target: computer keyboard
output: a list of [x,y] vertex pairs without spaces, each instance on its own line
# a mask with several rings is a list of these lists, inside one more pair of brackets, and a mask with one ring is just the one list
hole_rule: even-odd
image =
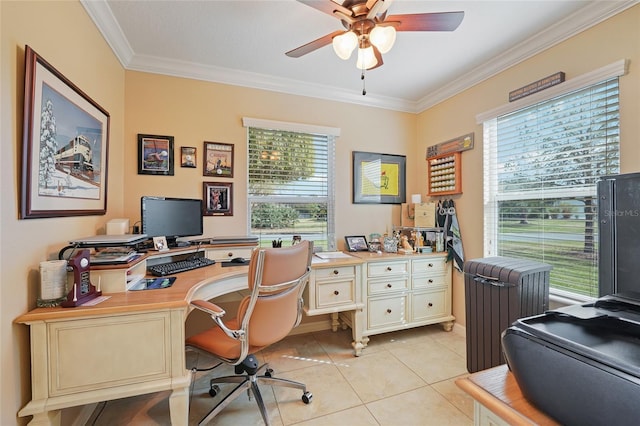
[[204,257],[199,257],[195,258],[149,266],[147,269],[148,273],[149,273],[155,276],[164,276],[209,266],[215,264],[215,261]]

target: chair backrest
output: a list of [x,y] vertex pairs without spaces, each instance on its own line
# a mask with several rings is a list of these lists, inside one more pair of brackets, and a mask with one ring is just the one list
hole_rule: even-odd
[[291,247],[277,248],[255,249],[252,253],[248,275],[251,294],[243,299],[238,309],[237,318],[241,328],[245,333],[242,350],[242,359],[248,354],[249,350],[254,351],[281,340],[299,323],[302,315],[302,294],[309,279],[313,245],[311,241],[303,241]]

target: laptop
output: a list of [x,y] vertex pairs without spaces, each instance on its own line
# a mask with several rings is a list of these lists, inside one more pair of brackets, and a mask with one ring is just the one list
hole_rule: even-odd
[[70,244],[82,244],[86,245],[93,244],[131,244],[143,241],[147,239],[147,234],[122,234],[120,235],[98,235],[81,238],[70,241]]

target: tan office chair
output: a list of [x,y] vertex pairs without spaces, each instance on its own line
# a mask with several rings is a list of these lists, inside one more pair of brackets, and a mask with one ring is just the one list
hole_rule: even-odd
[[[213,355],[227,364],[235,365],[235,376],[218,377],[211,380],[210,395],[215,396],[219,389],[216,383],[237,383],[238,385],[214,407],[200,423],[206,423],[237,397],[246,389],[249,397],[253,394],[258,405],[265,424],[269,425],[268,415],[257,382],[297,388],[303,390],[302,401],[307,404],[311,402],[312,396],[304,384],[283,379],[271,377],[273,370],[267,368],[267,364],[259,367],[256,359],[253,354],[282,339],[300,322],[302,314],[302,293],[309,279],[313,244],[306,240],[296,245],[284,248],[255,249],[252,253],[248,274],[250,294],[241,301],[235,319],[223,321],[224,310],[210,302],[196,299],[190,303],[196,308],[210,314],[217,326],[186,339],[186,347]],[[258,371],[266,369],[265,374],[259,376]]]

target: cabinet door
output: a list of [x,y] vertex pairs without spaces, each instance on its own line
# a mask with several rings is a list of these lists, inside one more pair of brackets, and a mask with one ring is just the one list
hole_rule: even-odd
[[447,298],[448,293],[445,288],[441,290],[425,292],[417,292],[412,294],[412,316],[411,320],[415,322],[443,316],[447,314]]
[[369,299],[367,305],[368,321],[368,328],[371,329],[401,325],[407,323],[407,308],[408,296],[405,294],[384,298],[375,298]]

